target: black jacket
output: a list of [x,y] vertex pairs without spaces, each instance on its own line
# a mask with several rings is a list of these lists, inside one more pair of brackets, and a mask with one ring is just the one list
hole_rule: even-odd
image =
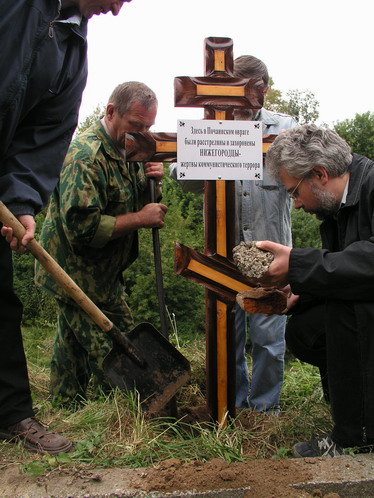
[[289,276],[292,291],[302,297],[304,293],[324,299],[325,304],[324,310],[320,315],[321,327],[326,332],[327,360],[331,407],[335,425],[332,432],[332,439],[342,446],[353,446],[367,444],[374,444],[374,250],[374,162],[362,156],[354,155],[349,169],[350,173],[347,199],[345,205],[340,208],[336,218],[331,218],[321,223],[321,235],[324,249],[295,249],[291,251]]
[[1,71],[0,90],[0,199],[16,214],[36,214],[46,203],[50,194],[58,180],[60,169],[77,122],[82,93],[86,82],[87,71],[86,20],[78,18],[77,23],[61,22],[57,19],[67,20],[73,14],[77,15],[77,11],[64,11],[60,13],[58,0],[0,0],[0,67]]
[[[323,222],[320,227],[323,249],[295,249],[291,250],[289,277],[293,293],[302,295],[306,293],[316,297],[332,299],[340,299],[352,301],[374,301],[374,162],[362,156],[354,154],[350,168],[349,188],[345,205],[339,211],[336,220],[331,218]],[[372,311],[372,319],[374,324],[374,305]]]

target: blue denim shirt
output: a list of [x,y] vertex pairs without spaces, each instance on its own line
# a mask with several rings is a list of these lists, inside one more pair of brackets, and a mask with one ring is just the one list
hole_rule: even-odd
[[[236,182],[236,242],[259,240],[269,240],[290,246],[292,245],[291,228],[291,213],[292,201],[282,185],[278,183],[269,175],[265,163],[263,173],[263,180],[259,181],[244,180]],[[279,134],[280,130],[294,127],[298,125],[297,121],[288,115],[272,112],[262,108],[257,119],[263,122],[263,134]]]
[[[240,241],[269,240],[290,246],[292,245],[291,226],[291,213],[292,201],[282,185],[278,183],[268,174],[265,163],[263,173],[263,180],[259,181],[249,180],[236,180],[236,214],[235,219],[236,241],[237,245]],[[255,119],[263,122],[263,134],[279,134],[280,130],[298,126],[297,121],[289,115],[272,112],[262,108]],[[181,180],[180,184],[185,191],[199,193],[203,192],[204,181],[199,180]],[[173,163],[170,167],[170,176],[177,180],[177,164]]]

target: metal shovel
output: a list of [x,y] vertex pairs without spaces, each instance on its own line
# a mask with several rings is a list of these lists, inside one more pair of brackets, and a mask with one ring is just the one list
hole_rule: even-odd
[[[156,281],[156,287],[158,299],[161,329],[157,335],[150,331],[151,324],[147,323],[141,323],[134,330],[129,333],[129,337],[132,343],[142,350],[152,352],[147,358],[153,372],[158,373],[152,378],[143,376],[143,370],[137,366],[134,376],[137,380],[137,387],[138,391],[147,392],[153,391],[157,392],[157,388],[162,382],[160,375],[163,376],[163,370],[166,366],[167,370],[179,369],[183,363],[178,363],[176,358],[170,351],[177,351],[168,341],[168,333],[165,298],[163,283],[160,246],[159,233],[159,228],[152,228],[152,233]],[[123,363],[128,361],[118,349],[113,349],[105,359],[103,365],[104,371],[117,385],[121,387],[121,373],[127,365]],[[163,405],[169,404],[166,408],[170,415],[177,419],[177,412],[176,399],[167,388],[167,400]],[[149,182],[150,192],[150,203],[156,202],[156,186],[154,178],[150,178]],[[163,348],[158,347],[154,340],[161,340],[160,337],[163,337]],[[169,349],[169,358],[162,354]],[[171,359],[176,360],[173,364],[169,363]],[[161,397],[165,398],[165,392]],[[166,343],[171,347],[167,348]]]
[[[114,384],[124,391],[138,390],[141,405],[143,410],[150,413],[158,413],[176,393],[190,379],[190,366],[188,360],[149,323],[142,323],[126,334],[122,332],[112,323],[34,238],[27,244],[27,248],[46,270],[67,293],[91,318],[99,327],[103,331],[107,333],[113,341],[113,349],[105,359],[104,371]],[[26,230],[16,217],[4,205],[0,200],[0,220],[4,225],[12,228],[15,236],[21,240]]]

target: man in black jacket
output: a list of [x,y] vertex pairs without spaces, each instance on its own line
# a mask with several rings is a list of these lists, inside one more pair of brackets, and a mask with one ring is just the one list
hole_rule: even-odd
[[297,209],[301,208],[323,220],[320,229],[323,249],[294,249],[267,241],[259,242],[257,246],[274,254],[275,258],[268,271],[260,280],[261,285],[281,287],[289,285],[293,293],[287,307],[292,309],[286,335],[287,344],[295,355],[318,366],[327,368],[330,401],[334,425],[332,432],[326,437],[294,445],[294,453],[296,457],[331,456],[341,455],[346,447],[356,447],[363,452],[374,444],[374,161],[352,153],[347,143],[333,131],[308,125],[286,131],[277,137],[267,154],[267,165],[273,176],[280,179],[294,201]]
[[26,243],[34,237],[35,224],[34,217],[45,205],[58,180],[60,169],[78,119],[78,113],[87,73],[87,57],[86,30],[87,20],[94,15],[110,12],[117,16],[125,0],[23,0],[2,0],[0,4],[0,66],[2,70],[0,86],[0,198],[25,226],[26,234],[21,242],[14,238],[9,227],[2,227],[0,241],[0,314],[1,318],[0,341],[0,438],[14,441],[21,438],[26,448],[32,451],[44,451],[54,454],[71,449],[71,442],[58,434],[49,431],[34,418],[30,389],[20,327],[23,306],[13,292],[12,249],[24,252]]

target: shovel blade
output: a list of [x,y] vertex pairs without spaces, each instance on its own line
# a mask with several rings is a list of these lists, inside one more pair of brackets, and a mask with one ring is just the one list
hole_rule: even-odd
[[170,400],[182,386],[186,384],[190,378],[190,365],[187,359],[155,329],[151,323],[141,323],[126,335],[136,349],[141,352],[142,356],[145,360],[145,365],[141,366],[128,356],[119,346],[115,345],[112,350],[106,357],[103,364],[104,371],[108,378],[124,392],[138,391],[142,410],[150,414],[159,412]]

